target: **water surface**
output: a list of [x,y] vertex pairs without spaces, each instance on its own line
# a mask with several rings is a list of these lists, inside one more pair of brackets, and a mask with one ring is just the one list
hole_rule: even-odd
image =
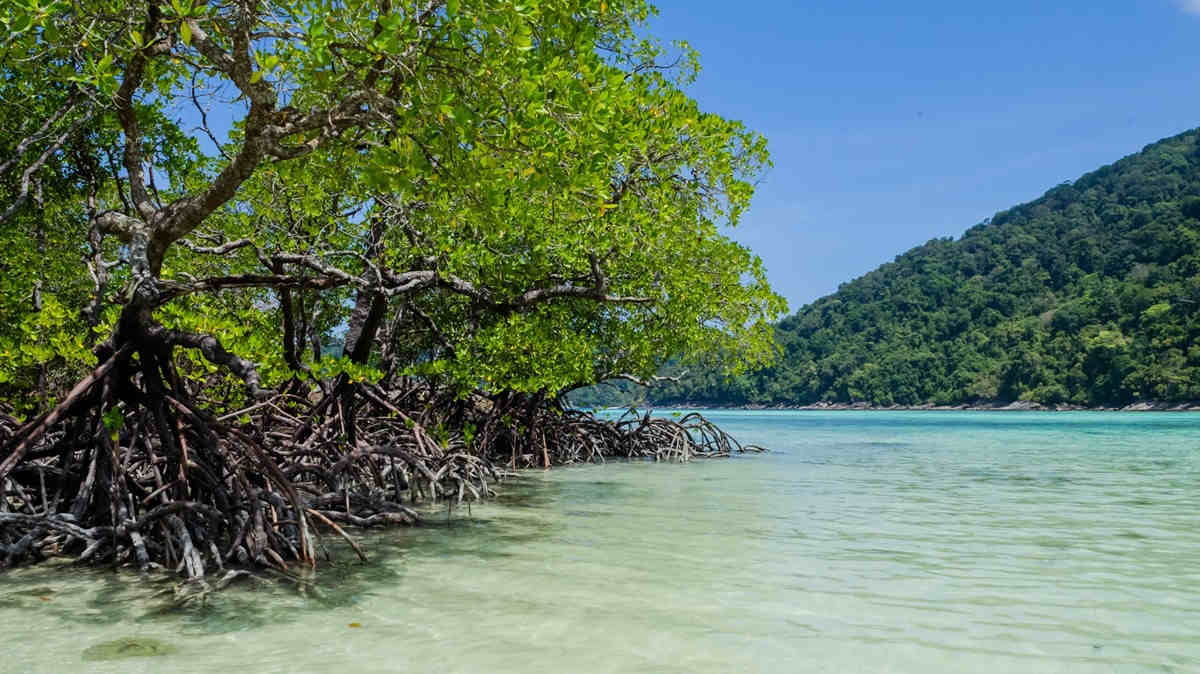
[[[463,511],[435,513],[431,526],[371,536],[369,565],[345,559],[321,571],[310,585],[272,582],[222,592],[202,607],[175,609],[159,593],[171,585],[132,573],[37,567],[0,575],[0,671],[25,672],[324,672],[731,672],[1200,672],[1200,415],[1155,413],[717,412],[710,415],[742,439],[774,448],[769,455],[675,465],[614,463],[534,473],[505,485],[501,499]],[[135,658],[109,659],[126,646]]]

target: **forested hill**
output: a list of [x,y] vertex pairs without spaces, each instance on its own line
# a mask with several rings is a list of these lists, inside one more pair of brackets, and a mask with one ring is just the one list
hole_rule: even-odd
[[984,400],[1109,405],[1141,400],[1200,400],[1200,129],[1147,146],[1143,151],[1053,189],[1038,200],[1003,211],[956,239],[937,239],[912,250],[804,308],[777,326],[782,353],[775,367],[732,380],[702,373],[651,394],[656,403],[775,404],[864,401],[876,404],[957,404]]

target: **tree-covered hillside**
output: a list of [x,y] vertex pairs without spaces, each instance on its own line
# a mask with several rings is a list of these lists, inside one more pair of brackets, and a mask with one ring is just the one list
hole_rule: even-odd
[[956,239],[937,239],[912,250],[800,310],[776,327],[782,355],[772,368],[731,380],[702,373],[652,394],[657,402],[798,404],[822,401],[891,404],[952,404],[986,400],[1108,405],[1140,400],[1200,400],[1200,129],[1147,146],[1143,151],[1051,190],[1038,200],[1003,211]]

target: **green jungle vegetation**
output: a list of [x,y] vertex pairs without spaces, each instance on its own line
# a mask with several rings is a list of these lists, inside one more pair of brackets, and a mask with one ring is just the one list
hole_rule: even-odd
[[961,404],[990,401],[1109,406],[1144,400],[1187,401],[1200,399],[1200,131],[1193,130],[1148,146],[1143,151],[1050,190],[1040,199],[1003,211],[956,239],[936,239],[905,253],[781,321],[775,329],[781,355],[773,366],[734,378],[708,369],[648,392],[600,388],[579,400],[591,404],[618,404],[644,397],[657,404],[771,405],[861,401],[876,405]]
[[414,501],[485,497],[504,467],[542,466],[611,456],[677,458],[738,449],[706,422],[652,421],[608,422],[564,408],[564,393],[615,376],[650,378],[672,357],[694,362],[719,351],[733,369],[767,363],[784,301],[769,289],[759,258],[720,232],[738,222],[769,159],[764,138],[739,123],[705,112],[682,91],[698,74],[697,55],[684,43],[665,45],[645,34],[652,7],[640,0],[14,0],[0,5],[0,569],[59,553],[92,562],[168,568],[197,579],[227,563],[279,567],[316,564],[315,531],[414,522]]

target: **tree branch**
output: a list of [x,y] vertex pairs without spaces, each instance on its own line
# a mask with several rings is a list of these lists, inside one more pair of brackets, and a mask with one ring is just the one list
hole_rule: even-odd
[[0,164],[0,174],[5,173],[10,167],[18,162],[29,146],[41,139],[46,133],[50,127],[71,112],[77,104],[76,95],[73,94],[70,99],[43,123],[39,129],[19,142],[15,148],[13,156],[8,160]]
[[[94,110],[89,108],[86,113],[71,124],[69,128],[59,135],[51,145],[23,172],[17,197],[4,212],[0,214],[0,223],[4,223],[12,217],[28,198],[32,176],[43,167],[46,162],[54,153],[58,152],[69,137],[84,123],[92,117]],[[4,167],[0,168],[0,172],[6,169],[9,163],[16,160],[24,149],[19,147],[17,157],[5,163]]]
[[668,383],[678,383],[686,377],[688,373],[686,370],[675,376],[654,376],[647,378],[639,377],[635,375],[626,373],[612,375],[604,378],[607,379],[619,379],[629,381],[647,388],[652,388],[659,384]]
[[194,253],[212,255],[223,255],[254,244],[249,238],[244,238],[212,247],[199,246],[186,241],[180,241],[180,245]]
[[[113,99],[118,119],[125,137],[123,161],[128,177],[129,186],[134,208],[145,222],[150,223],[157,210],[151,200],[144,181],[141,135],[133,103],[134,94],[142,84],[149,56],[160,48],[158,30],[160,24],[161,12],[155,1],[148,4],[146,20],[142,29],[147,44],[134,52],[125,69],[124,78]],[[161,46],[169,47],[169,43],[163,42]]]
[[251,396],[257,399],[268,397],[272,392],[261,388],[261,377],[253,363],[227,351],[214,336],[188,333],[157,327],[151,330],[151,336],[161,339],[163,343],[172,346],[180,346],[199,350],[204,357],[215,365],[226,367],[244,381]]

